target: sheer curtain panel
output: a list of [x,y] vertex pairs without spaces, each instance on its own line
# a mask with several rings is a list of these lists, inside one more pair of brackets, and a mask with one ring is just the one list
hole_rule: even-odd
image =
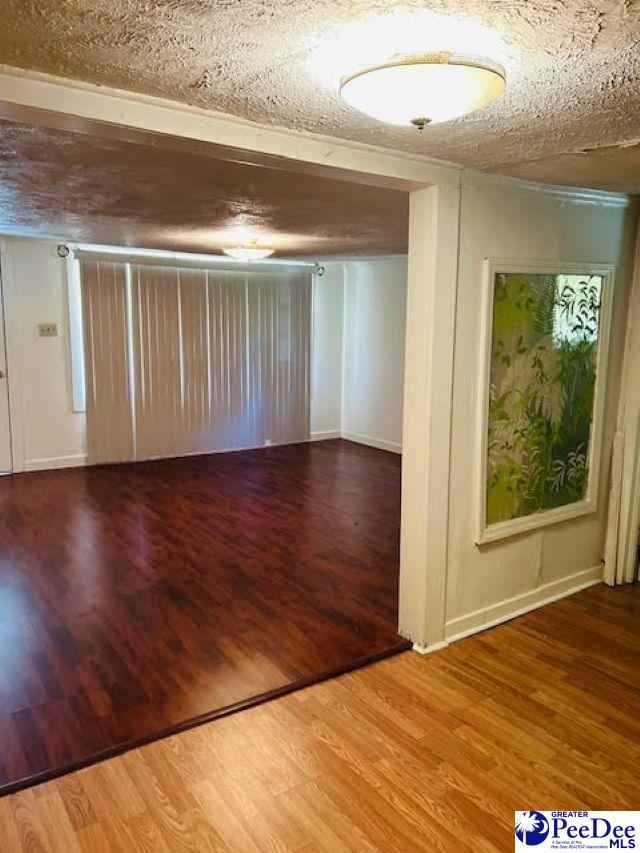
[[[113,358],[121,370],[123,405],[114,407],[111,421],[118,419],[118,434],[129,435],[128,458],[144,459],[259,446],[269,443],[304,441],[310,437],[310,377],[311,275],[255,272],[251,273],[170,266],[82,261],[83,302],[90,305],[96,271],[108,265],[119,284],[109,299],[111,332],[118,346],[112,356],[107,339],[104,359]],[[88,431],[104,451],[99,461],[121,461],[123,453],[108,459],[109,441],[102,433],[109,425],[96,401],[87,411]],[[87,343],[87,367],[96,358]],[[95,394],[88,369],[86,390]],[[111,404],[107,398],[98,402],[108,409]],[[119,313],[113,313],[113,304],[122,306]],[[91,452],[89,461],[98,461]]]
[[130,370],[130,351],[128,333],[130,322],[128,303],[126,268],[124,264],[89,260],[80,260],[83,317],[86,397],[87,457],[89,464],[128,461],[135,457],[134,433],[132,417],[132,394]]

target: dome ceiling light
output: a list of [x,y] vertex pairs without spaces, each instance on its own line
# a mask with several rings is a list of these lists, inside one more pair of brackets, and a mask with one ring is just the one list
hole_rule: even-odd
[[223,248],[223,252],[236,260],[249,263],[267,258],[276,251],[272,248],[264,247],[259,245],[256,237],[243,244],[236,246]]
[[428,124],[443,122],[466,115],[498,98],[504,91],[506,80],[504,67],[489,59],[463,54],[444,51],[432,53],[404,56],[359,70],[344,77],[340,82],[340,94],[348,104],[361,112],[386,123],[416,127],[421,130]]

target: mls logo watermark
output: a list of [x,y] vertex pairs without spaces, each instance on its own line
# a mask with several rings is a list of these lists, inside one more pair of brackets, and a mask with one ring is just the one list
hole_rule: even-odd
[[549,822],[543,813],[536,811],[523,811],[515,813],[515,829],[516,839],[521,842],[524,846],[538,846],[547,839],[549,832]]
[[640,811],[541,811],[530,810],[515,812],[515,851],[541,851],[554,850],[558,851],[627,850],[635,850],[640,844]]

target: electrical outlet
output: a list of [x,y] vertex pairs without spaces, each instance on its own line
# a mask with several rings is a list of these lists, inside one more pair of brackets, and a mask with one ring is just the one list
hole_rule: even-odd
[[38,332],[40,337],[54,337],[58,335],[58,328],[56,323],[42,323],[38,325]]

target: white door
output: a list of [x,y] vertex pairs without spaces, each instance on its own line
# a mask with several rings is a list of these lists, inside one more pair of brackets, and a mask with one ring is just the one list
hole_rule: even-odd
[[6,355],[2,290],[2,284],[0,275],[0,474],[12,472],[12,459],[9,414],[8,391],[6,361]]

